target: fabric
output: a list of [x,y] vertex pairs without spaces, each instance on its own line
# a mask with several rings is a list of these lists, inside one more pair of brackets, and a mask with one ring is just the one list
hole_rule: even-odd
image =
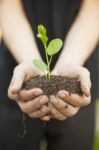
[[39,150],[41,140],[44,136],[44,134],[47,138],[48,145],[47,146],[47,150],[92,150],[93,145],[94,125],[94,108],[95,104],[94,103],[89,107],[82,109],[76,116],[72,118],[68,118],[68,119],[62,122],[57,120],[53,120],[48,123],[45,126],[43,122],[38,119],[33,119],[26,116],[26,120],[25,122],[27,131],[25,136],[23,137],[19,137],[23,135],[24,129],[22,118],[22,113],[19,109],[17,110],[7,104],[1,104],[0,102],[0,150]]
[[8,98],[7,93],[8,87],[10,83],[13,72],[13,70],[16,65],[16,63],[14,59],[8,51],[8,50],[3,43],[2,45],[1,43],[0,48],[0,102],[4,103],[8,103],[14,107],[15,106],[16,108],[16,103]]

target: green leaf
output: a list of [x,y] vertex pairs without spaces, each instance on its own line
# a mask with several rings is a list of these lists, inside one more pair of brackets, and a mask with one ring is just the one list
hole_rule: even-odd
[[33,62],[33,63],[38,70],[45,72],[47,69],[47,67],[46,62],[45,64],[42,60],[38,59],[34,59]]
[[38,25],[38,32],[37,36],[42,42],[44,46],[44,48],[48,40],[48,38],[46,34],[46,28],[42,25]]
[[46,28],[42,25],[38,25],[38,33],[43,34],[41,35],[46,35]]
[[48,40],[48,39],[46,35],[42,35],[41,33],[38,33],[37,36],[42,42],[44,46],[47,42]]
[[63,44],[63,41],[60,39],[53,39],[49,44],[47,48],[47,52],[49,56],[52,56],[59,52]]

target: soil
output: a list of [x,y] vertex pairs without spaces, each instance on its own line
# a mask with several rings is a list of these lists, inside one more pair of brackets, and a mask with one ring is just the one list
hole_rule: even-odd
[[[24,83],[22,89],[24,89],[28,90],[34,88],[41,88],[43,90],[44,94],[48,95],[47,96],[55,94],[60,90],[66,90],[70,93],[69,94],[73,93],[77,94],[81,96],[82,94],[80,83],[78,79],[77,78],[73,78],[58,76],[51,76],[51,79],[49,80],[44,77],[46,76],[36,76],[34,77],[33,77],[27,81],[25,82]],[[20,134],[20,137],[24,137],[27,133],[27,130],[25,120],[26,120],[25,117],[26,114],[23,114],[22,119],[24,131],[23,132],[21,136]],[[44,127],[46,124],[46,122],[44,122]]]
[[82,92],[80,86],[81,88],[79,80],[76,78],[72,78],[60,76],[51,76],[51,79],[49,80],[44,77],[46,76],[36,76],[34,77],[33,77],[27,81],[23,84],[23,89],[30,90],[28,89],[37,88],[41,88],[43,90],[44,94],[48,95],[47,96],[55,94],[60,90],[67,90],[70,94],[73,93],[80,95],[82,95]]

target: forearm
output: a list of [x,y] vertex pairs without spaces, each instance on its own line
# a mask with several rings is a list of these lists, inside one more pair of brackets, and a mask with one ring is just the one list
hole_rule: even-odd
[[24,11],[22,7],[21,0],[17,0],[13,1],[14,0],[8,0],[4,1],[2,0],[1,17],[1,25],[3,36],[4,41],[12,54],[19,64],[20,63],[24,61],[30,61],[36,58],[40,57],[35,41],[31,28],[25,15]]
[[59,67],[64,64],[67,63],[73,63],[81,65],[83,65],[85,62],[89,57],[93,51],[95,47],[98,40],[99,34],[99,1],[97,0],[85,0],[79,13],[76,19],[69,32],[65,41],[63,50],[58,62],[55,68]]

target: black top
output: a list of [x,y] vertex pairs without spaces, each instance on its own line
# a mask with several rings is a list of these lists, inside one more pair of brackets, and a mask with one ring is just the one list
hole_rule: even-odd
[[[24,9],[26,13],[28,19],[30,23],[34,33],[38,46],[40,52],[43,59],[45,60],[45,57],[43,48],[40,42],[36,37],[37,31],[37,26],[40,24],[42,24],[46,26],[48,33],[49,40],[50,40],[56,37],[64,40],[67,35],[68,31],[70,28],[76,16],[79,11],[82,1],[83,0],[41,0],[43,1],[37,0],[24,0],[23,3]],[[3,42],[0,48],[0,101],[8,103],[11,105],[15,105],[11,100],[10,102],[7,96],[7,92],[8,86],[10,82],[13,71],[14,66],[15,68],[16,63],[15,61],[5,46]],[[96,99],[98,91],[98,83],[97,85],[98,77],[98,73],[97,69],[98,63],[98,49],[96,49],[90,58],[85,65],[90,71],[91,73],[92,85],[92,96],[95,100]],[[60,53],[56,55],[52,64],[51,68],[53,68],[58,58]]]

